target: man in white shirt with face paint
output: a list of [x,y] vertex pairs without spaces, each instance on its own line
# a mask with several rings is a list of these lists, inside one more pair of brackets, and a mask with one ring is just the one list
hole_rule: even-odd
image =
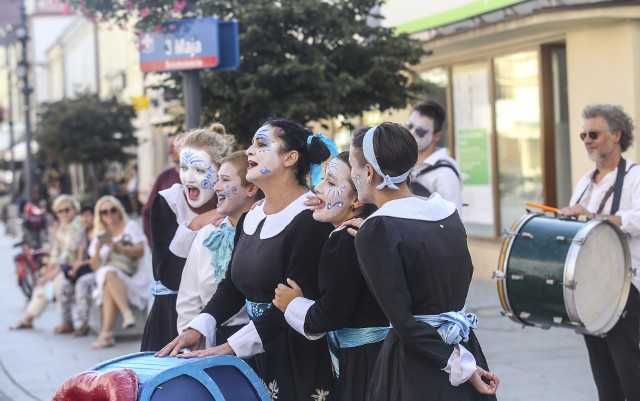
[[406,125],[418,144],[418,159],[411,173],[411,186],[414,193],[420,196],[427,196],[436,191],[445,199],[454,203],[459,214],[462,215],[462,183],[458,164],[452,157],[448,156],[446,148],[438,148],[436,143],[440,140],[445,119],[445,112],[442,106],[435,101],[427,100],[415,105]]

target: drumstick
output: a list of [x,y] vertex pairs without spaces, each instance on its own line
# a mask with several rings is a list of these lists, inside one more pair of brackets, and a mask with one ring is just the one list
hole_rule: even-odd
[[558,213],[560,209],[544,205],[538,204],[531,202],[526,202],[526,206],[528,206],[540,209],[544,211],[552,212],[554,213]]

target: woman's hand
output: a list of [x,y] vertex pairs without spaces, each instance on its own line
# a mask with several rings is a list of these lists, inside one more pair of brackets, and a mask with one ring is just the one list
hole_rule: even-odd
[[315,211],[320,204],[321,202],[319,198],[315,195],[307,195],[307,200],[303,202],[305,206],[308,206],[311,211]]
[[207,349],[184,353],[177,355],[178,358],[191,358],[212,356],[219,355],[235,355],[235,353],[229,344],[225,342],[225,344]]
[[301,289],[294,280],[290,279],[286,279],[289,286],[283,284],[279,284],[275,290],[275,297],[272,302],[280,311],[285,312],[289,304],[294,298],[303,296],[303,293]]
[[[474,387],[477,392],[481,394],[494,395],[498,388],[499,384],[499,380],[498,376],[477,366],[476,370],[469,380],[470,384]],[[483,381],[483,378],[490,382],[488,384]]]
[[355,229],[351,227],[347,228],[348,233],[354,237],[355,237],[357,233],[357,228],[358,230],[361,226],[364,220],[361,218],[355,218],[344,221],[340,226],[340,227],[344,227],[351,226],[355,227]]
[[154,356],[159,357],[163,357],[168,355],[175,356],[179,354],[185,348],[189,350],[196,349],[199,347],[200,341],[203,335],[198,331],[192,328],[188,328],[181,334],[168,344],[159,351],[154,354]]
[[220,215],[216,209],[214,209],[203,213],[197,216],[188,224],[188,228],[193,231],[198,231],[205,226],[209,224],[214,224],[224,218],[224,217]]

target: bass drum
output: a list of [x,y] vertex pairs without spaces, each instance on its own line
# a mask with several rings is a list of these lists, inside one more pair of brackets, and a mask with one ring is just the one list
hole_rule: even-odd
[[527,214],[516,221],[504,239],[496,274],[500,301],[505,314],[512,320],[523,325],[547,328],[554,326],[574,329],[580,333],[601,336],[613,328],[622,313],[627,300],[630,287],[631,263],[629,248],[623,234],[617,226],[607,220],[593,220],[585,222],[552,218],[536,214]]

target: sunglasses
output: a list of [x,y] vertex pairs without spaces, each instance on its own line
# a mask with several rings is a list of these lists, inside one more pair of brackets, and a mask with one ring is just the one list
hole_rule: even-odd
[[58,214],[69,213],[72,209],[69,207],[65,207],[67,208],[62,208],[57,210],[56,213]]
[[406,128],[410,131],[415,130],[416,135],[421,138],[432,132],[432,129],[428,129],[418,126],[416,126],[411,123],[406,123]]
[[109,209],[104,209],[99,211],[100,215],[105,216],[111,214],[115,214],[119,212],[119,211],[116,207],[112,207]]
[[597,140],[597,139],[602,131],[598,131],[592,130],[593,131],[585,132],[581,132],[579,135],[582,141],[584,141],[588,135],[591,140]]

